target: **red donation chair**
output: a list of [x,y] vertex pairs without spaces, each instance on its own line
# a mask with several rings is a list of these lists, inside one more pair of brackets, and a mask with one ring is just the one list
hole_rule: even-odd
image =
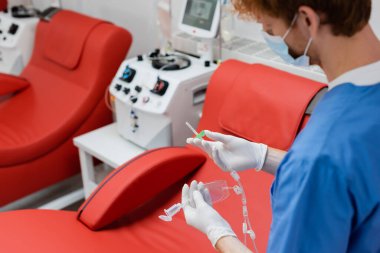
[[7,0],[0,0],[0,11],[5,11],[7,8],[7,3],[8,5]]
[[[180,201],[182,184],[195,180],[207,182],[225,178],[230,186],[236,185],[229,174],[221,171],[208,156],[192,146],[162,148],[149,151],[119,167],[103,180],[77,212],[63,211],[32,210],[14,211],[0,214],[0,248],[7,253],[38,252],[80,252],[84,253],[109,252],[117,253],[126,252],[215,252],[206,236],[186,224],[182,213],[178,215],[169,224],[158,219],[164,209]],[[304,112],[313,98],[325,85],[261,65],[251,65],[232,60],[222,64],[212,76],[207,92],[202,118],[198,127],[198,131],[205,129],[236,135],[254,141],[264,142],[273,147],[285,150],[289,148],[307,120]],[[240,174],[247,196],[251,222],[257,236],[256,243],[260,252],[265,252],[270,228],[271,216],[269,190],[273,177],[263,172],[257,173],[254,169]],[[241,201],[239,196],[231,195],[228,199],[214,206],[230,223],[237,235],[242,239],[242,220]]]
[[0,73],[0,207],[76,174],[80,171],[78,154],[72,142],[72,138],[109,123],[113,120],[111,113],[106,107],[104,101],[104,94],[119,66],[126,56],[132,42],[132,38],[129,32],[108,22],[79,14],[71,11],[61,10],[49,21],[40,21],[37,28],[34,51],[30,61],[19,77]]

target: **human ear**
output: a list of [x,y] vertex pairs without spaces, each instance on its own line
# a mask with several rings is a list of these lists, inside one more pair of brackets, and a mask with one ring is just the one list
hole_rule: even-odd
[[301,26],[307,28],[309,35],[313,38],[317,35],[319,27],[320,27],[320,19],[318,14],[311,8],[307,6],[300,6],[298,12],[299,10],[299,18],[298,16],[299,21],[297,22],[305,23]]

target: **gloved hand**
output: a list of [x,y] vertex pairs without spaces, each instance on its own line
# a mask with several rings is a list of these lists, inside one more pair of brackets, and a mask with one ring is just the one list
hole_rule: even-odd
[[[218,212],[214,209],[207,203],[205,201],[201,193],[204,189],[202,183],[198,184],[196,181],[192,181],[190,188],[186,183],[183,187],[182,192],[182,201],[183,209],[185,216],[187,224],[191,225],[202,232],[206,234],[214,247],[219,239],[226,236],[236,236],[228,223],[220,216]],[[193,202],[194,206],[191,206]]]
[[265,161],[268,145],[251,142],[244,139],[229,135],[222,134],[205,130],[206,137],[216,141],[207,141],[196,138],[188,138],[187,143],[198,147],[207,153],[222,170],[227,171],[233,170],[240,171],[252,168],[256,168],[256,170],[261,170]]

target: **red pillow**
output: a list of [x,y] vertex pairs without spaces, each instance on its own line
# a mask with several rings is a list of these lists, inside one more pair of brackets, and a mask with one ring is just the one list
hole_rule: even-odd
[[173,184],[182,179],[191,172],[197,169],[205,162],[206,158],[201,152],[184,147],[170,147],[151,150],[146,152],[121,166],[100,183],[84,204],[79,208],[77,218],[88,227],[93,230],[98,230],[126,215],[135,209],[152,199]]

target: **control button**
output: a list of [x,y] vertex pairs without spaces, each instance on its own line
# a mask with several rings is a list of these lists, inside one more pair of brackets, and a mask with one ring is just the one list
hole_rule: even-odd
[[0,30],[0,34],[4,33],[2,32],[4,31]]
[[132,96],[131,95],[130,100],[132,103],[136,103],[138,101],[138,97],[134,96]]
[[205,61],[204,64],[205,67],[210,67],[210,61]]
[[132,132],[135,133],[136,133],[139,127],[139,125],[137,124],[133,124],[132,127]]
[[19,27],[18,25],[13,23],[12,25],[11,23],[10,29],[9,27],[8,33],[14,35],[17,33]]
[[115,87],[116,90],[119,91],[122,89],[122,85],[120,84],[116,84]]
[[140,93],[142,91],[142,87],[138,86],[135,86],[135,91],[136,91]]
[[132,112],[131,110],[130,114],[130,118],[136,120],[138,119],[138,117],[133,110]]
[[143,96],[143,103],[148,103],[150,101],[150,97],[145,96],[144,98]]
[[136,73],[136,70],[133,69],[128,66],[127,65],[121,77],[120,78],[120,79],[129,83],[132,82],[133,79]]
[[162,96],[164,95],[169,85],[170,84],[166,81],[159,78],[158,78],[156,83],[154,87],[151,91],[152,93]]
[[142,55],[138,55],[137,58],[138,61],[143,61],[143,56]]
[[127,95],[130,93],[130,88],[124,88],[123,91],[124,94]]

